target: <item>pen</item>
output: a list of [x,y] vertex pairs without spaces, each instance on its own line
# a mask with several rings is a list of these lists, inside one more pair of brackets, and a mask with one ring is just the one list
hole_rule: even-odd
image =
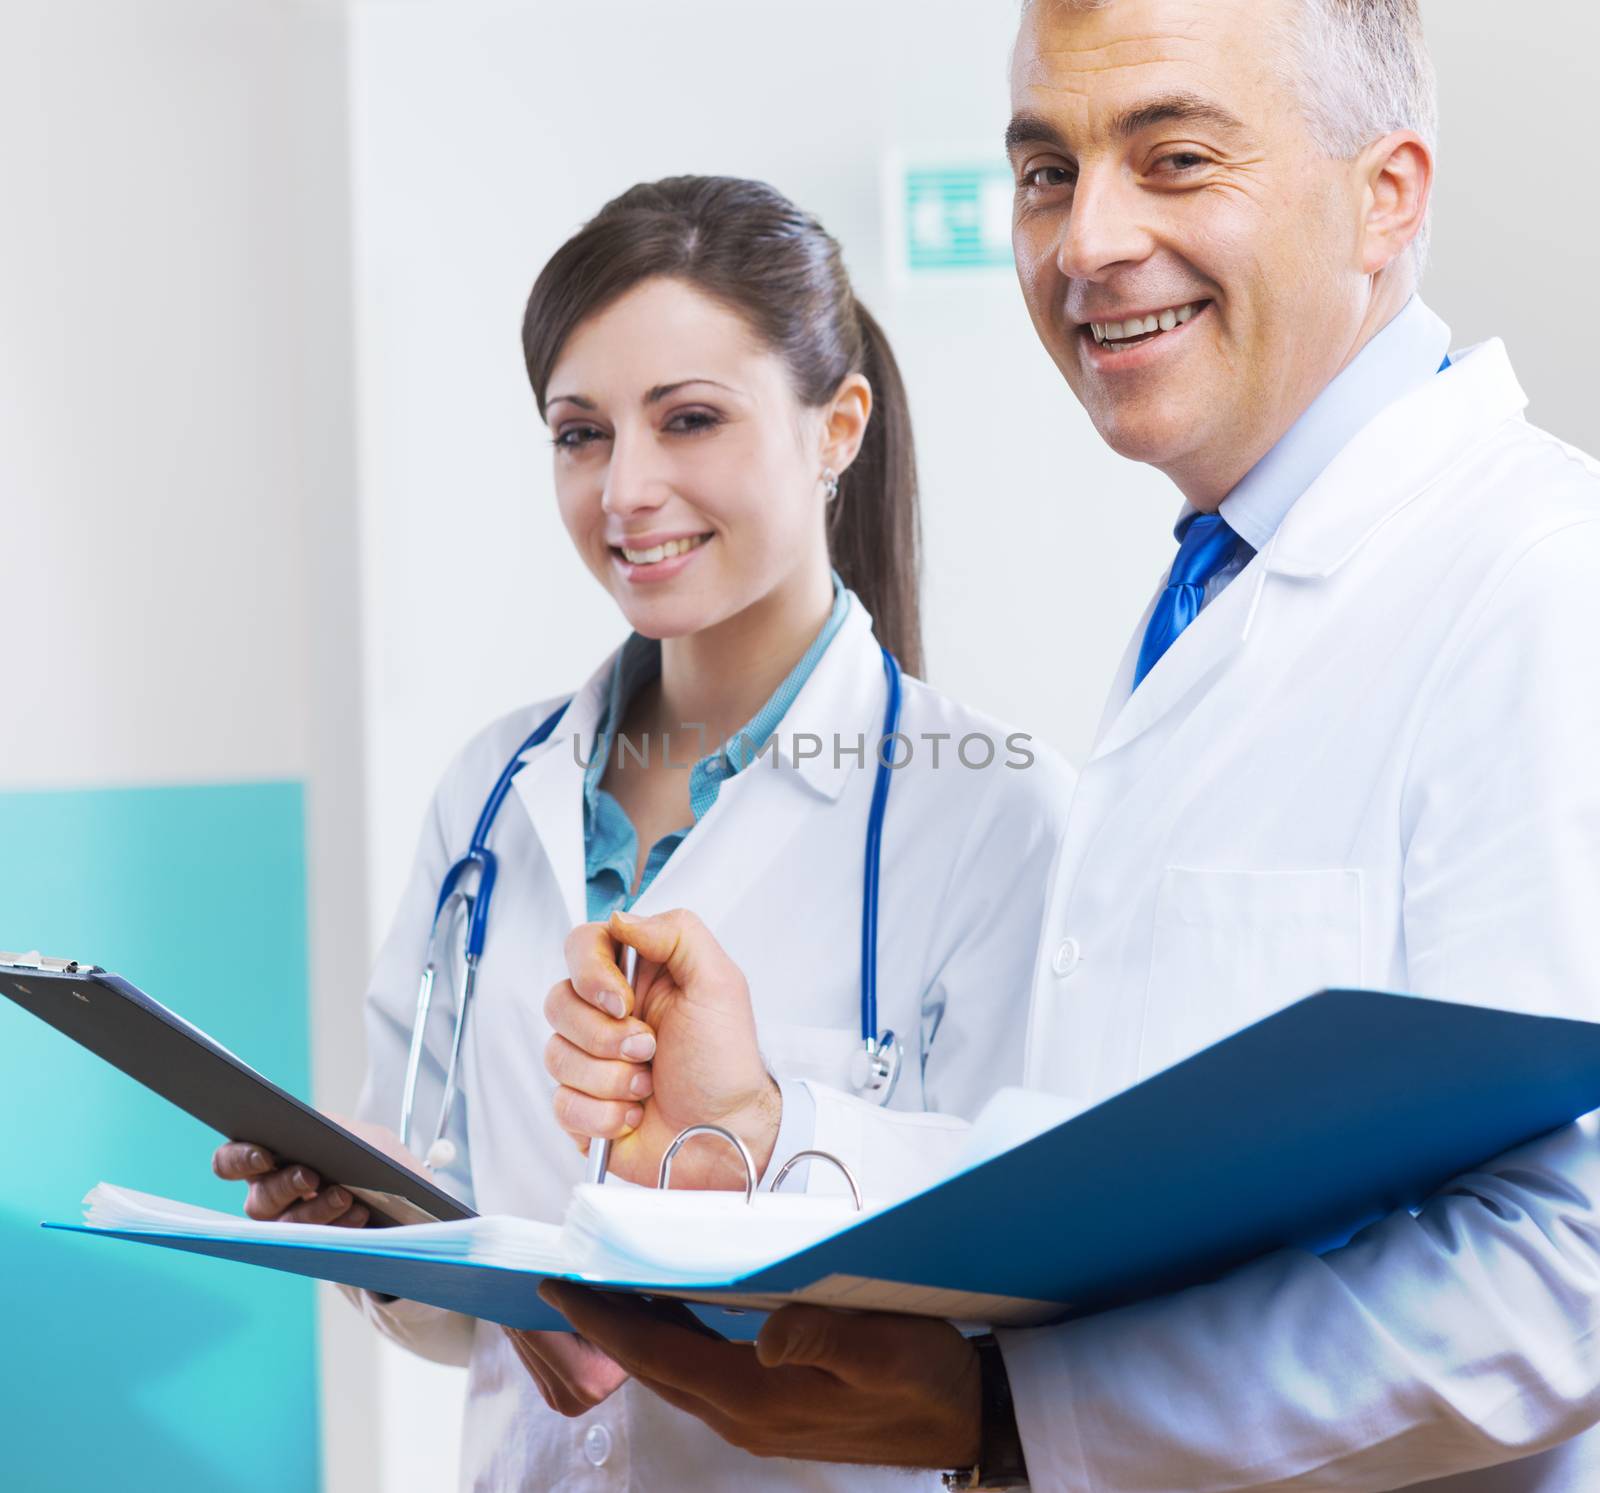
[[[588,1154],[586,1181],[602,1185],[606,1180],[612,1141],[608,1138],[592,1138]],[[624,952],[623,972],[630,986],[633,986],[637,960],[637,950],[628,946]]]

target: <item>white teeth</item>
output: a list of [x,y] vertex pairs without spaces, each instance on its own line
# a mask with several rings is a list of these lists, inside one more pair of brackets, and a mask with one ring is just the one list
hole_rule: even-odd
[[1113,342],[1169,331],[1193,318],[1200,309],[1200,303],[1191,303],[1182,307],[1166,309],[1159,313],[1117,322],[1090,322],[1090,329],[1095,341],[1102,345]]
[[642,550],[619,547],[625,559],[630,563],[638,565],[655,563],[687,552],[703,543],[710,535],[701,535],[692,537],[673,540]]

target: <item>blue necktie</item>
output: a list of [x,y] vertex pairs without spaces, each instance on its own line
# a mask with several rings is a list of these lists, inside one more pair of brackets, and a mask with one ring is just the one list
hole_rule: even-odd
[[[1132,685],[1135,690],[1169,648],[1201,612],[1207,583],[1232,560],[1241,547],[1253,554],[1238,534],[1230,529],[1220,514],[1196,514],[1186,526],[1166,587],[1156,605],[1144,636]],[[1447,353],[1437,372],[1442,373],[1453,365]]]
[[1185,629],[1195,620],[1202,608],[1207,583],[1229,563],[1243,542],[1219,514],[1197,514],[1188,522],[1166,586],[1155,607],[1143,640],[1134,677],[1134,690]]

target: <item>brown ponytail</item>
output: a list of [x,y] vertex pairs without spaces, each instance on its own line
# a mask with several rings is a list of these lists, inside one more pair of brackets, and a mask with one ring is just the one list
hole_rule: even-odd
[[873,388],[874,406],[860,452],[844,475],[829,517],[829,553],[843,581],[859,596],[874,619],[876,636],[893,652],[906,671],[919,677],[923,672],[920,608],[920,568],[921,540],[915,455],[908,401],[898,366],[887,338],[876,319],[858,301],[854,304],[863,346],[860,370]]
[[678,277],[737,310],[788,366],[799,398],[813,408],[830,402],[847,376],[860,372],[873,387],[874,405],[861,450],[842,478],[827,521],[830,556],[841,577],[872,614],[876,634],[910,674],[921,675],[924,667],[919,610],[920,528],[911,422],[903,382],[886,337],[873,317],[855,299],[837,244],[819,223],[766,183],[722,177],[678,177],[635,186],[610,202],[552,256],[533,286],[523,324],[524,359],[542,417],[551,372],[567,339],[580,323],[649,277]]

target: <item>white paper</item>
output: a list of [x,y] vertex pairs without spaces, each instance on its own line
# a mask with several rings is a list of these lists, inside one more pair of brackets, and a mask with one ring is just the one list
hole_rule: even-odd
[[622,1189],[609,1185],[582,1184],[573,1190],[563,1230],[566,1248],[586,1272],[632,1279],[642,1274],[657,1280],[731,1279],[759,1270],[846,1228],[865,1216],[846,1196],[756,1193],[748,1202],[742,1192]]
[[584,1184],[574,1190],[565,1225],[505,1216],[365,1229],[254,1220],[103,1183],[85,1197],[85,1221],[91,1228],[119,1232],[238,1239],[278,1245],[297,1243],[356,1249],[375,1254],[427,1257],[617,1282],[715,1284],[771,1264],[853,1223],[861,1216],[845,1198],[760,1194],[749,1204],[741,1193],[638,1189]]

